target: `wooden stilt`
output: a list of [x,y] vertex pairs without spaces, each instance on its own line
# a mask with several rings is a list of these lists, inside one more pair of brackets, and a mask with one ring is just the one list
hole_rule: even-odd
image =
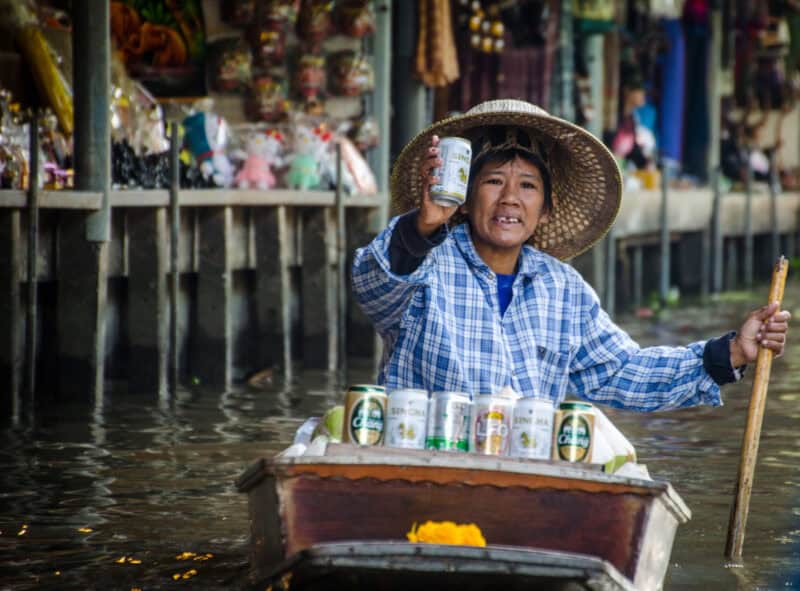
[[6,319],[0,327],[0,415],[18,417],[20,413],[20,397],[23,350],[21,335],[21,305],[20,296],[21,260],[20,211],[15,209],[0,210],[0,318]]
[[256,255],[255,263],[256,277],[257,309],[261,350],[260,357],[264,367],[280,366],[288,376],[292,371],[291,342],[291,291],[290,262],[291,237],[290,226],[290,211],[285,205],[272,208],[254,208],[255,225]]
[[145,393],[157,392],[161,394],[166,392],[168,383],[169,315],[167,280],[167,251],[168,247],[167,214],[165,208],[131,208],[128,212],[129,255],[128,264],[130,363],[130,390]]
[[232,382],[232,332],[231,313],[232,291],[231,246],[232,234],[232,212],[230,207],[202,209],[199,214],[200,236],[197,285],[197,334],[196,353],[193,360],[194,372],[204,384],[226,386]]
[[336,302],[337,284],[334,268],[336,257],[336,235],[335,211],[329,207],[306,212],[303,235],[302,295],[303,356],[304,366],[335,370],[338,364],[336,352],[337,348]]

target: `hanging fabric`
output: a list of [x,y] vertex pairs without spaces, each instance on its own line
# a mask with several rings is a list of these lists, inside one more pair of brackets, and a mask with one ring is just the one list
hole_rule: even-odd
[[449,0],[418,0],[418,6],[419,28],[416,55],[416,74],[425,85],[431,87],[440,87],[448,85],[459,78],[459,68],[453,34]]

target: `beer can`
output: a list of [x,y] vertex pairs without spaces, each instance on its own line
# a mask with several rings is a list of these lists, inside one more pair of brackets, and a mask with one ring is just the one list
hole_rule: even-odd
[[515,457],[535,459],[550,459],[551,451],[554,416],[554,406],[552,400],[532,397],[525,397],[516,401],[512,415],[512,427],[511,434],[510,455]]
[[385,446],[414,449],[425,449],[428,409],[428,394],[426,390],[412,389],[399,389],[390,392],[388,398],[385,440]]
[[384,437],[387,402],[387,396],[383,387],[374,385],[353,385],[348,388],[345,397],[345,407],[342,437],[343,442],[365,445],[381,445]]
[[508,455],[510,442],[511,420],[514,404],[514,400],[510,398],[488,394],[483,394],[476,397],[474,405],[473,433],[471,450],[480,454],[504,456]]
[[468,140],[458,137],[443,137],[439,143],[440,158],[443,162],[442,166],[434,170],[433,174],[440,180],[430,188],[430,194],[432,201],[445,206],[457,206],[465,203],[471,162],[471,144]]
[[555,414],[555,418],[553,434],[553,459],[574,462],[583,462],[587,463],[591,461],[594,439],[594,427],[595,419],[591,403],[570,401],[561,403],[558,410]]
[[433,393],[429,402],[427,434],[425,448],[429,449],[459,451],[468,451],[469,445],[469,433],[471,417],[472,403],[468,394],[460,392],[439,391]]

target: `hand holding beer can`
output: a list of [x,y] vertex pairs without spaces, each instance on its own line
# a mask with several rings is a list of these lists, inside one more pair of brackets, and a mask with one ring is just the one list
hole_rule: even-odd
[[439,142],[438,148],[443,165],[439,168],[433,170],[432,175],[438,177],[439,181],[430,187],[430,197],[433,202],[448,207],[463,205],[466,199],[471,161],[471,144],[468,140],[458,137],[444,137]]

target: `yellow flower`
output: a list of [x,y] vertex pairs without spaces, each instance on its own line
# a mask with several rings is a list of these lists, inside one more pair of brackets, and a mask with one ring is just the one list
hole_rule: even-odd
[[411,543],[426,543],[443,544],[464,545],[486,547],[486,542],[479,527],[474,524],[457,524],[451,521],[438,522],[428,521],[418,527],[415,522],[406,536]]

